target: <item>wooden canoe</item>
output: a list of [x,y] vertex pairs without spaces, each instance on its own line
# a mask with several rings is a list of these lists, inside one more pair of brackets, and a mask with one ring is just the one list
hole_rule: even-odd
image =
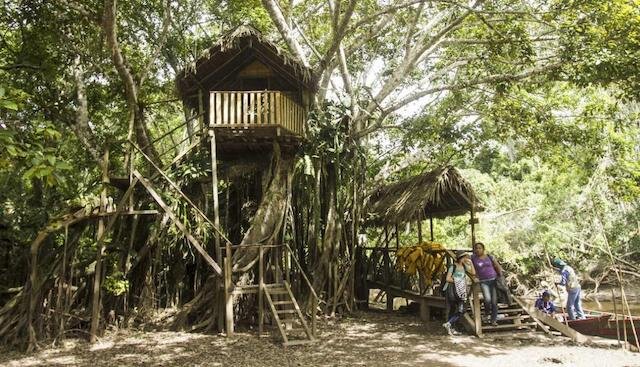
[[[613,339],[617,339],[618,332],[617,331],[615,315],[609,313],[589,312],[586,319],[574,320],[569,320],[568,325],[575,330],[583,334],[603,337]],[[635,339],[631,323],[633,319],[637,333],[640,333],[640,317],[633,317],[632,319],[619,315],[618,318],[620,340],[624,340],[624,330],[626,327],[627,333],[627,340],[632,343],[635,343]]]

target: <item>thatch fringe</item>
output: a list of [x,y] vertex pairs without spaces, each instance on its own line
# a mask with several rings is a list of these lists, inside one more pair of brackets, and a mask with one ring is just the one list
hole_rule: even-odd
[[367,222],[371,225],[377,225],[403,223],[431,217],[440,218],[464,214],[472,209],[479,211],[483,209],[469,182],[463,178],[457,169],[451,166],[445,166],[417,176],[392,184],[376,188],[369,197],[366,209],[368,215]]
[[298,78],[306,84],[313,85],[316,83],[312,70],[304,65],[301,61],[262,35],[262,33],[252,26],[248,25],[240,25],[223,36],[207,50],[203,51],[202,55],[195,61],[191,63],[178,75],[177,79],[180,80],[195,74],[199,65],[208,61],[218,53],[227,51],[231,49],[237,49],[241,47],[241,41],[248,37],[254,38],[260,43],[272,49],[278,56],[284,65],[291,67],[295,72]]

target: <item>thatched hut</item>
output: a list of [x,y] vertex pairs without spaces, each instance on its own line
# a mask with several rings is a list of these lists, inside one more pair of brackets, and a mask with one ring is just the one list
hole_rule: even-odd
[[391,184],[379,187],[372,192],[366,206],[367,219],[366,223],[370,226],[391,226],[409,222],[420,222],[425,219],[442,218],[470,213],[472,217],[472,231],[475,220],[472,214],[483,209],[471,185],[454,166],[443,166],[422,174]]

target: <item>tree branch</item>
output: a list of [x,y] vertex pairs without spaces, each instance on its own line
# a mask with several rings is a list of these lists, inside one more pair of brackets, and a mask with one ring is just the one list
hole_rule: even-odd
[[83,78],[83,74],[82,67],[80,63],[80,56],[75,57],[72,71],[75,85],[76,87],[76,95],[77,107],[76,111],[75,122],[72,126],[72,129],[79,140],[85,148],[99,165],[103,164],[102,158],[89,125],[88,106],[85,89],[85,84]]
[[146,65],[140,70],[139,74],[140,85],[142,85],[145,78],[151,68],[151,67],[158,57],[162,49],[165,45],[171,23],[171,9],[170,0],[165,0],[164,5],[164,10],[161,33],[156,45],[156,47],[148,61]]
[[[333,35],[331,44],[327,52],[319,64],[317,73],[321,73],[327,66],[340,46],[343,39],[346,33],[347,25],[353,14],[357,0],[350,0],[348,6],[342,19],[337,22],[336,23],[333,29]],[[338,21],[339,13],[339,7],[334,4],[333,0],[329,0],[329,5],[332,11],[335,15],[334,18]]]
[[410,103],[431,94],[438,92],[449,90],[458,90],[481,84],[495,83],[511,81],[516,81],[528,78],[532,76],[540,74],[560,68],[562,65],[560,62],[542,66],[517,74],[504,74],[494,75],[466,82],[448,85],[445,85],[431,88],[415,93],[408,97],[394,104],[386,109],[386,111],[393,112]]
[[286,21],[280,8],[275,0],[262,0],[263,5],[269,14],[271,19],[274,23],[279,32],[287,44],[289,48],[294,54],[303,64],[304,66],[309,67],[308,61],[300,45],[295,38],[293,32]]

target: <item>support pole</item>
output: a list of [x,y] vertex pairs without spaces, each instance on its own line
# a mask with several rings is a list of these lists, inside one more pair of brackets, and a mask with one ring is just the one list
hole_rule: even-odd
[[471,248],[473,249],[474,244],[476,243],[475,230],[475,225],[477,222],[477,220],[474,215],[475,213],[475,209],[473,205],[471,207],[470,214],[471,234]]
[[418,242],[421,243],[423,242],[422,233],[422,220],[420,219],[417,220],[418,238]]
[[[220,228],[219,209],[218,184],[217,169],[217,153],[215,133],[214,129],[210,129],[209,134],[211,142],[211,157],[212,179],[213,212],[214,220],[214,224],[216,228]],[[220,245],[220,237],[218,233],[214,231],[214,237],[216,260],[219,261],[222,257],[222,253]]]
[[[217,152],[215,132],[214,129],[209,129],[211,162],[212,180],[213,217],[214,225],[218,229],[220,228],[219,211],[218,183],[217,172]],[[220,237],[217,231],[214,231],[214,249],[217,263],[222,263],[222,250],[220,246]],[[223,308],[222,302],[220,302],[218,316],[218,324],[220,329],[222,328],[224,317],[223,313],[221,312]],[[199,94],[200,100],[200,104],[202,104],[202,93],[200,90]],[[230,252],[226,252],[227,257],[230,257]],[[202,107],[200,112],[202,114]]]
[[[100,217],[98,222],[97,237],[96,262],[94,276],[92,300],[92,312],[90,328],[90,342],[93,343],[97,341],[98,330],[100,317],[101,303],[100,295],[101,293],[100,289],[102,274],[102,259],[104,251],[104,241],[100,240],[103,238],[105,231],[104,217]],[[109,182],[108,170],[109,158],[109,149],[107,148],[104,153],[102,163],[102,189],[100,197],[100,213],[106,213],[107,209],[107,185]]]
[[228,242],[226,245],[226,252],[224,272],[225,308],[225,328],[227,337],[233,336],[234,332],[233,300],[234,299],[232,285],[232,264],[231,247]]
[[259,246],[259,280],[258,303],[258,312],[259,334],[260,337],[263,333],[264,325],[264,292],[265,288],[264,281],[264,250],[263,246]]
[[[198,109],[199,115],[198,119],[199,123],[199,130],[200,132],[204,132],[204,98],[202,89],[198,89]],[[214,104],[210,104],[210,109],[212,105]]]
[[390,266],[389,247],[389,243],[388,228],[385,224],[384,233],[385,231],[385,238],[384,261],[384,269],[385,285],[387,289],[385,289],[386,297],[386,307],[389,311],[393,310],[393,304],[394,298],[391,294],[390,289]]
[[430,226],[430,241],[434,242],[434,237],[433,222],[433,218],[430,214],[429,220]]
[[612,295],[612,299],[614,311],[616,326],[616,334],[619,348],[621,346],[620,335],[620,328],[618,316],[616,301],[615,293],[613,287],[611,290]]

